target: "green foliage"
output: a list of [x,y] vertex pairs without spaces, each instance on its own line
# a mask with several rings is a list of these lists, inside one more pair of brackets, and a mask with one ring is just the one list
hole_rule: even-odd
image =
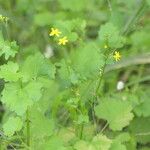
[[33,79],[37,79],[40,76],[48,76],[48,77],[53,79],[55,76],[55,66],[48,61],[44,59],[44,57],[39,53],[36,54],[32,56],[27,57],[27,58],[22,65],[21,70],[23,81],[25,82],[29,81]]
[[150,139],[149,131],[150,127],[149,126],[150,122],[150,118],[146,118],[140,117],[142,118],[135,118],[131,123],[130,127],[129,127],[132,134],[134,134],[136,139],[139,143],[145,143],[143,144],[148,143],[149,143]]
[[8,58],[10,57],[14,57],[18,51],[18,47],[15,41],[11,42],[5,41],[0,33],[0,56],[4,55],[6,60],[10,59]]
[[68,38],[70,42],[74,42],[79,38],[78,34],[82,35],[84,32],[86,25],[86,24],[85,20],[78,19],[74,19],[72,20],[62,21],[64,20],[56,21],[54,23],[55,27],[56,27],[61,30],[62,34],[68,37]]
[[83,150],[81,149],[85,150],[87,149],[88,150],[97,150],[101,149],[105,150],[109,150],[109,149],[111,146],[112,141],[105,136],[103,135],[97,135],[97,137],[96,135],[90,143],[85,141],[83,141],[81,140],[76,143],[75,148],[77,150]]
[[99,32],[99,36],[100,44],[103,49],[104,45],[107,45],[112,48],[118,48],[122,47],[125,41],[125,39],[121,36],[120,35],[118,30],[116,26],[111,23],[108,23],[102,26],[101,27]]
[[149,105],[150,104],[149,93],[148,91],[144,91],[146,92],[142,92],[141,95],[142,102],[141,102],[139,106],[138,104],[136,108],[135,106],[134,112],[135,110],[136,115],[140,117],[142,116],[145,117],[149,117],[150,116],[150,112]]
[[17,131],[21,130],[23,125],[23,124],[20,118],[18,117],[11,117],[7,120],[6,124],[5,122],[3,126],[4,132],[4,134],[7,136],[11,136]]
[[101,135],[99,135],[93,138],[93,144],[96,148],[97,149],[109,150],[109,149],[111,146],[111,140],[107,138],[108,137]]
[[[11,1],[7,0],[0,0],[0,150],[12,149],[39,150],[140,150],[148,150],[150,143],[150,111],[149,65],[150,34],[149,8],[150,0],[88,0],[15,0]],[[66,36],[67,42],[60,44],[60,40]],[[52,28],[55,29],[55,34],[51,37]]]
[[64,147],[62,142],[61,139],[60,139],[56,137],[52,137],[50,140],[44,143],[39,147],[36,148],[40,150],[41,149],[49,150],[50,147],[52,150],[66,150],[68,149]]
[[129,125],[129,123],[132,119],[133,118],[133,114],[131,112],[132,108],[130,104],[127,102],[125,102],[117,100],[110,100],[112,101],[108,100],[110,101],[104,101],[99,104],[95,109],[96,114],[99,118],[106,119],[108,122],[111,129],[115,131],[116,130],[122,130],[122,128],[128,125]]
[[28,106],[32,106],[34,102],[39,100],[40,99],[42,95],[41,91],[42,85],[40,82],[33,81],[22,87],[20,84],[16,83],[9,83],[5,84],[5,88],[2,93],[3,97],[2,98],[2,102],[8,106],[10,110],[14,111],[19,115],[23,115],[26,111],[28,107]]
[[14,81],[15,82],[19,80],[20,76],[19,72],[18,74],[19,67],[17,63],[14,63],[10,61],[8,63],[1,66],[0,67],[0,78],[2,78],[6,81],[11,81],[9,82]]
[[51,136],[53,132],[54,127],[54,123],[52,119],[51,120],[47,118],[39,111],[35,109],[35,111],[34,109],[31,113],[32,124],[31,125],[31,131],[32,137],[36,139],[40,139],[42,136],[42,138],[46,136]]
[[75,70],[81,74],[81,76],[86,77],[91,77],[96,75],[100,72],[99,71],[103,65],[104,63],[104,55],[99,51],[98,46],[94,43],[90,43],[89,41],[89,43],[78,48],[78,50],[77,50],[71,54],[72,58],[73,68],[74,66]]

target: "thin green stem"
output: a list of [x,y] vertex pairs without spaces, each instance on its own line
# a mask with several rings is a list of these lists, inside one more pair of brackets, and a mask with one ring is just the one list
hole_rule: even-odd
[[107,0],[108,6],[111,13],[112,11],[112,7],[110,1],[111,0]]
[[27,136],[26,143],[27,141],[27,146],[30,147],[30,121],[29,117],[30,119],[29,112],[29,107],[26,112],[26,130]]
[[82,122],[81,126],[80,135],[80,139],[82,139],[83,135],[84,124]]
[[145,6],[145,2],[142,0],[141,0],[140,4],[137,6],[139,6],[136,10],[134,14],[132,15],[127,23],[122,31],[122,35],[126,35],[127,34],[129,30],[132,25],[133,23],[134,25],[134,23],[140,15],[143,10]]
[[105,59],[105,60],[104,64],[100,73],[98,84],[96,88],[96,89],[95,93],[97,97],[99,90],[99,89],[101,85],[101,84],[104,74],[107,63],[107,60],[109,55],[107,55]]
[[150,132],[145,132],[147,133],[137,133],[136,136],[149,136],[150,134]]
[[100,133],[101,133],[107,128],[108,124],[108,121],[101,130]]
[[20,139],[20,141],[24,147],[28,148],[28,147],[24,141],[23,140],[21,136],[19,136],[19,135],[16,131],[16,134],[19,141]]
[[[98,95],[98,93],[101,86],[101,84],[104,74],[107,63],[108,57],[109,57],[109,53],[107,54],[106,55],[104,64],[100,73],[98,84],[96,88],[95,92],[96,98]],[[96,130],[97,131],[96,127],[97,129],[97,121],[95,117],[95,113],[94,109],[95,105],[95,100],[92,104],[92,114],[94,125],[94,126]]]

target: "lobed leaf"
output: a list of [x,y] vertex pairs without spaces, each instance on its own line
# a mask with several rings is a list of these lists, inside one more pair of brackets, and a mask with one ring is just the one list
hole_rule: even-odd
[[4,130],[4,134],[7,136],[11,136],[17,131],[21,130],[21,129],[23,125],[23,124],[22,120],[18,117],[9,117],[9,118],[5,124],[4,122],[3,128]]
[[11,83],[11,81],[15,82],[18,81],[19,77],[20,79],[20,74],[18,72],[19,68],[18,64],[10,61],[8,63],[1,66],[0,67],[0,78],[4,79],[6,81],[10,81]]
[[95,112],[97,117],[101,119],[104,119],[108,121],[109,125],[110,128],[115,131],[118,130],[123,130],[121,129],[128,125],[129,125],[129,123],[133,118],[132,108],[130,104],[129,103],[125,101],[114,100],[108,101],[109,100],[105,101],[102,101],[97,107],[96,105]]

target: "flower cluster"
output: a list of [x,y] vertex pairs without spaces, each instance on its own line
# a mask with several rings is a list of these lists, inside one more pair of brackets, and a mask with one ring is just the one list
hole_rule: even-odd
[[10,18],[0,15],[0,22],[7,22],[9,19]]
[[[59,37],[61,37],[59,36],[63,33],[58,30],[60,29],[55,28],[51,28],[51,32],[50,30],[49,36],[54,36],[58,38]],[[58,39],[58,44],[61,45],[66,45],[67,42],[68,44],[68,40],[66,36],[62,37]]]

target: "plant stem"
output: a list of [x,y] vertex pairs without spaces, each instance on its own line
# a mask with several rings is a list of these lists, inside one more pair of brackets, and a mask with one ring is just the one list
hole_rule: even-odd
[[134,135],[136,136],[146,136],[150,135],[150,132],[146,132],[148,133],[138,133]]
[[105,61],[100,74],[98,83],[95,93],[97,97],[99,89],[101,85],[101,84],[104,74],[107,63],[108,55],[107,55],[105,59]]
[[83,131],[84,125],[82,122],[81,126],[80,135],[80,139],[82,139],[83,135]]
[[29,107],[26,112],[26,130],[27,136],[26,143],[27,141],[27,146],[30,147],[30,123],[29,116],[30,118],[29,113]]
[[108,6],[111,13],[112,11],[112,7],[110,1],[111,0],[107,0]]
[[[100,74],[98,84],[96,88],[95,92],[96,98],[98,95],[99,89],[101,85],[101,84],[104,74],[107,63],[107,59],[108,59],[109,54],[110,53],[106,54],[105,59],[105,61]],[[94,113],[95,104],[95,100],[92,104],[92,115],[95,128],[97,128],[97,121],[95,117],[95,111]],[[97,98],[96,99],[97,101]],[[96,131],[97,133],[97,130]]]
[[135,13],[131,16],[129,20],[125,26],[122,32],[122,35],[126,35],[128,32],[130,28],[134,23],[138,17],[139,17],[145,6],[145,2],[142,0],[141,1],[141,2],[138,6],[137,10],[135,10]]
[[100,133],[101,133],[107,128],[108,124],[108,121],[101,130]]

